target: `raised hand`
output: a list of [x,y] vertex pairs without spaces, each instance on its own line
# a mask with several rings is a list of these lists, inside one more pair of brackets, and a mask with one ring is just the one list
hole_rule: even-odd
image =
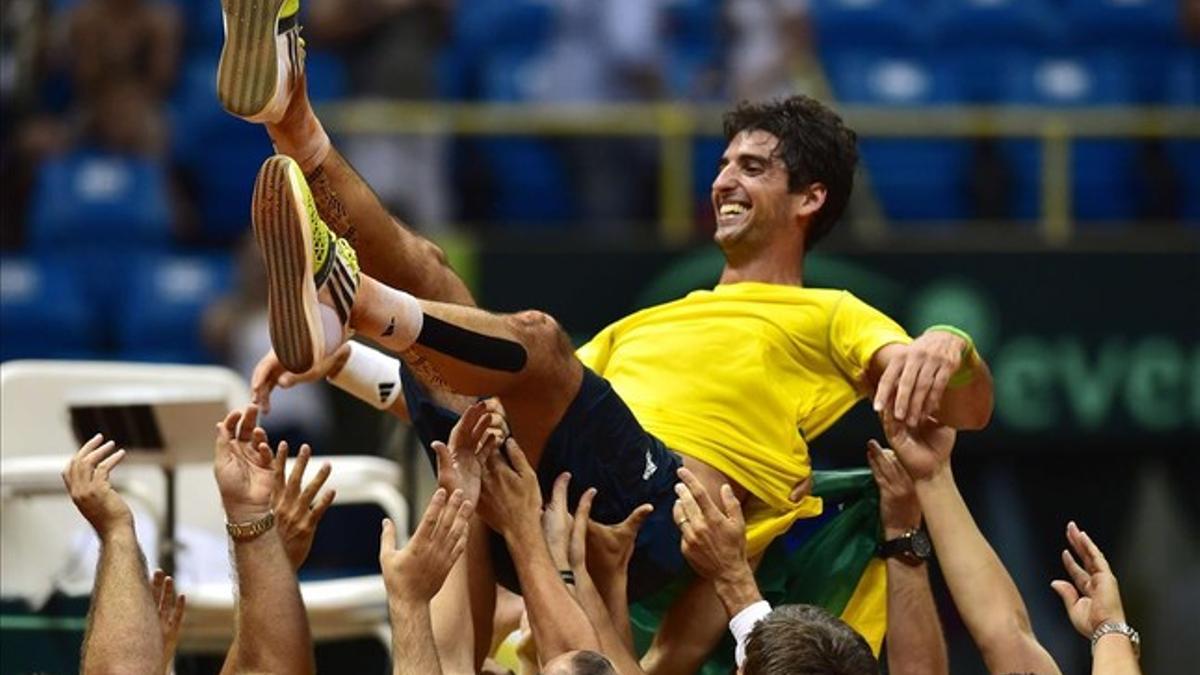
[[389,597],[402,601],[427,604],[440,589],[454,564],[465,549],[472,503],[464,499],[462,492],[457,490],[448,497],[445,489],[439,488],[435,492],[415,532],[403,548],[397,550],[395,527],[390,519],[383,519],[380,547],[379,560]]
[[880,413],[888,409],[898,420],[914,428],[923,420],[938,413],[942,397],[951,378],[960,368],[964,351],[969,344],[962,337],[945,331],[931,330],[920,336],[889,362],[877,385],[874,400],[874,409]]
[[587,542],[591,569],[597,578],[608,579],[621,574],[626,574],[635,548],[638,533],[642,525],[654,510],[651,504],[642,504],[633,510],[626,519],[614,526],[588,520],[587,524]]
[[682,533],[682,553],[689,563],[701,577],[715,580],[740,575],[749,569],[746,550],[745,523],[740,504],[729,485],[724,483],[721,488],[721,505],[715,504],[701,482],[687,468],[680,468],[677,473],[682,482],[675,485],[678,498],[673,508],[673,516]]
[[514,439],[510,437],[504,445],[509,461],[505,461],[499,449],[492,449],[484,459],[484,473],[479,508],[480,515],[488,525],[505,536],[511,536],[519,527],[536,527],[540,529],[541,495],[536,472]]
[[152,594],[157,608],[163,644],[162,672],[168,675],[172,671],[175,653],[178,645],[180,631],[186,606],[186,595],[175,593],[174,580],[161,569],[157,569],[152,576]]
[[131,511],[122,497],[115,490],[108,480],[111,470],[127,455],[124,449],[114,451],[116,444],[112,441],[105,442],[102,434],[96,434],[77,451],[61,474],[68,492],[76,507],[101,538],[120,526],[132,527],[133,520]]
[[948,464],[956,437],[956,431],[951,427],[940,425],[931,418],[927,418],[916,428],[910,427],[896,419],[886,408],[881,415],[884,431],[889,443],[912,479],[916,481],[928,479]]
[[466,499],[474,504],[478,501],[484,458],[499,446],[509,434],[508,426],[499,403],[495,398],[477,402],[466,409],[452,430],[449,439],[449,445],[436,440],[433,445],[437,458],[438,485],[451,493],[457,489],[463,490]]
[[542,516],[542,530],[553,561],[560,571],[570,567],[570,549],[573,525],[573,518],[567,503],[567,494],[571,473],[564,472],[558,476],[552,488],[551,500],[545,506]]
[[335,376],[350,358],[350,346],[348,342],[341,345],[330,355],[320,362],[319,366],[311,371],[299,375],[287,371],[280,362],[272,349],[257,364],[251,376],[252,403],[258,405],[264,415],[270,413],[270,395],[276,387],[287,389],[299,384],[315,381],[322,378]]
[[920,527],[922,516],[921,508],[916,494],[915,485],[893,450],[881,447],[876,441],[872,440],[868,442],[868,461],[880,494],[880,511],[885,537],[890,539]]
[[[1062,560],[1070,581],[1054,580],[1051,584],[1062,600],[1072,624],[1081,635],[1089,638],[1100,625],[1108,621],[1126,622],[1117,581],[1104,555],[1087,534],[1078,528],[1072,520],[1067,527],[1066,534],[1071,550],[1062,550]],[[1082,563],[1076,561],[1071,549]]]
[[265,516],[271,508],[271,500],[274,484],[273,456],[265,440],[265,432],[256,431],[258,407],[252,404],[243,411],[232,410],[223,421],[218,423],[215,447],[214,473],[227,517],[230,522],[248,522]]
[[276,517],[276,525],[293,569],[298,570],[309,554],[317,527],[335,498],[336,492],[331,489],[318,494],[331,473],[331,465],[327,462],[323,463],[315,476],[301,489],[302,478],[311,455],[311,448],[306,444],[302,445],[291,472],[285,478],[286,464],[289,450],[287,442],[280,442],[272,464],[273,475],[272,507]]

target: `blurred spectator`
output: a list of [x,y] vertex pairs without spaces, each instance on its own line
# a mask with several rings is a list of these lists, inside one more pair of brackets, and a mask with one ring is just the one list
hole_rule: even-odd
[[[267,313],[265,272],[252,238],[247,237],[237,251],[236,289],[232,294],[216,302],[208,308],[203,319],[204,340],[209,349],[227,365],[244,376],[249,381],[261,356],[271,350]],[[263,424],[277,440],[287,440],[297,447],[302,440],[310,440],[319,448],[330,431],[332,421],[325,386],[285,388],[275,392],[264,412]]]
[[[453,4],[452,0],[314,0],[306,5],[309,11],[306,27],[312,44],[335,49],[348,65],[353,93],[357,97],[419,101],[437,98],[436,65],[438,54],[448,37]],[[446,140],[435,135],[360,134],[348,137],[340,145],[349,160],[375,189],[383,202],[406,221],[429,231],[445,227],[451,219]]]
[[146,0],[83,0],[67,14],[65,54],[77,94],[85,105],[95,99],[109,84],[130,82],[144,89],[151,99],[163,99],[175,80],[179,46],[181,42],[181,26],[174,6],[169,3],[153,3]]
[[730,30],[727,58],[731,90],[734,100],[763,100],[790,96],[799,93],[815,93],[812,82],[814,64],[809,17],[809,0],[726,0],[724,10],[725,18]]
[[[556,14],[548,44],[529,66],[530,99],[546,103],[593,103],[658,100],[669,94],[663,67],[667,60],[665,14],[669,0],[551,0]],[[610,234],[634,222],[649,223],[655,218],[657,144],[647,140],[580,137],[564,141],[560,146],[578,203],[578,219],[587,227]]]
[[45,4],[39,0],[4,0],[0,5],[0,118],[5,122],[0,128],[0,248],[13,250],[24,243],[23,216],[34,179],[34,170],[41,158],[65,148],[67,144],[66,128],[41,110],[39,94],[46,85],[46,61],[49,23]]

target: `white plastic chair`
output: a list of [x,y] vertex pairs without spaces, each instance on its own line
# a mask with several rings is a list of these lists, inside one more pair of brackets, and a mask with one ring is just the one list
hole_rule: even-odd
[[[72,537],[66,521],[84,525],[65,495],[59,474],[79,444],[71,429],[70,407],[81,405],[151,405],[167,451],[141,453],[130,447],[131,455],[113,475],[114,485],[162,526],[166,512],[163,467],[173,472],[176,494],[176,523],[179,532],[187,529],[226,548],[223,514],[211,467],[213,428],[227,410],[245,405],[250,396],[246,383],[233,371],[218,367],[51,361],[15,361],[0,365],[0,493],[4,501],[3,526],[0,530],[4,560],[0,570],[3,595],[19,595],[52,582],[45,560],[59,560],[69,553]],[[380,574],[301,582],[315,641],[353,637],[378,637],[389,646],[386,594]],[[178,590],[188,596],[188,609],[181,637],[180,651],[222,651],[228,647],[234,624],[234,595],[227,558],[221,570],[185,570],[189,556],[183,550],[177,572]],[[396,487],[401,484],[401,469],[394,461],[368,456],[316,456],[310,465],[329,460],[333,469],[326,485],[339,493],[333,508],[348,504],[376,504],[402,528],[408,521],[408,504]],[[153,542],[141,542],[149,560],[155,560]]]

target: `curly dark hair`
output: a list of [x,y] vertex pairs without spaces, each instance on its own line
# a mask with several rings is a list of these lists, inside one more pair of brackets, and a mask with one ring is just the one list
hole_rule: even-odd
[[784,162],[788,171],[788,188],[790,192],[797,192],[816,182],[822,183],[827,189],[825,204],[815,213],[806,235],[806,249],[810,248],[832,230],[845,208],[852,190],[855,170],[858,161],[857,134],[845,126],[841,117],[816,99],[802,95],[762,103],[742,102],[723,116],[724,137],[730,141],[741,132],[759,130],[768,132],[780,139],[775,152]]

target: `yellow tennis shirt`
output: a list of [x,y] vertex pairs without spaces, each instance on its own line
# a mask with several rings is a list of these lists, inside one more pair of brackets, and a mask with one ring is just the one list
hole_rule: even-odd
[[826,430],[863,395],[860,383],[875,351],[890,343],[907,343],[912,340],[896,322],[846,291],[806,288],[746,281],[691,293],[684,298],[637,312],[605,328],[576,353],[583,363],[610,382],[645,428],[673,450],[707,463],[739,483],[757,498],[746,510],[748,550],[753,556],[799,519],[821,513],[821,500],[810,496],[795,504],[787,498],[795,485],[812,473],[807,443]]

